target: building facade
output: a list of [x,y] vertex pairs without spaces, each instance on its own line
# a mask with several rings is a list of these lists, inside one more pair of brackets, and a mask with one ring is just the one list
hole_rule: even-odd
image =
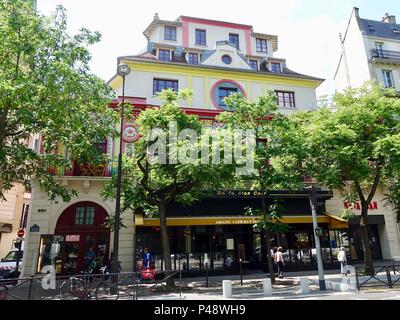
[[361,18],[359,12],[359,8],[353,8],[351,16],[349,20],[345,34],[341,38],[342,52],[338,66],[334,77],[337,90],[340,91],[350,87],[360,87],[365,81],[374,80],[381,84],[387,88],[391,87],[400,93],[400,24],[397,24],[395,16],[386,14],[381,21],[372,20]]
[[[335,76],[336,89],[341,92],[347,88],[354,88],[362,86],[365,81],[373,80],[387,88],[393,88],[400,93],[400,25],[396,23],[396,16],[385,14],[381,21],[365,19],[360,17],[359,8],[353,8],[344,37],[341,37],[342,52]],[[372,251],[374,259],[389,259],[400,256],[400,229],[395,217],[395,213],[391,206],[386,204],[385,197],[386,190],[382,188],[377,191],[369,211],[371,216],[369,230]],[[348,206],[336,190],[332,199],[327,202],[328,211],[336,213]],[[353,245],[361,242],[356,225],[357,219],[350,225],[353,235]],[[351,256],[356,259],[363,259],[363,253],[352,247]],[[354,213],[358,216],[361,212],[356,203]]]
[[[194,98],[183,103],[182,108],[186,113],[197,115],[205,126],[218,127],[215,117],[226,109],[223,98],[233,93],[240,93],[248,99],[253,100],[262,95],[269,89],[274,90],[278,98],[280,111],[286,114],[300,110],[313,110],[317,104],[316,89],[324,80],[298,73],[288,68],[286,60],[275,56],[278,46],[278,36],[255,32],[252,26],[183,16],[174,21],[165,21],[156,16],[143,33],[148,41],[147,50],[137,55],[119,57],[117,63],[127,63],[132,71],[126,78],[125,91],[126,100],[133,104],[135,116],[143,109],[161,105],[156,93],[164,89],[192,89]],[[44,265],[50,264],[55,266],[58,273],[74,273],[84,270],[86,266],[85,253],[92,247],[103,264],[107,262],[113,243],[112,231],[105,227],[104,222],[107,217],[114,215],[115,205],[114,201],[103,201],[99,194],[114,170],[113,162],[119,151],[118,141],[108,138],[98,147],[111,161],[102,165],[80,164],[72,159],[70,168],[53,168],[53,174],[65,187],[77,189],[80,195],[69,203],[64,203],[60,200],[49,202],[45,194],[34,184],[32,191],[31,212],[28,231],[28,244],[23,267],[25,276],[41,271]],[[183,208],[176,204],[169,206],[167,223],[171,230],[171,246],[174,257],[174,267],[196,272],[209,268],[214,271],[237,271],[239,259],[246,260],[253,268],[264,268],[266,259],[263,234],[253,231],[254,218],[244,215],[245,206],[257,203],[259,196],[251,193],[234,193],[204,196],[199,203],[190,208]],[[276,237],[275,243],[284,245],[286,251],[285,258],[294,269],[315,268],[316,262],[308,195],[303,192],[292,194],[282,190],[275,196],[281,198],[286,208],[285,221],[293,226],[291,231]],[[120,230],[119,257],[124,271],[133,271],[134,243],[134,234],[137,229],[137,249],[150,248],[156,256],[156,267],[163,269],[158,220],[135,215],[131,212],[123,212],[123,221],[126,227]],[[342,233],[347,227],[347,223],[337,217],[324,215],[325,208],[321,208],[318,220],[325,227],[325,263],[334,266],[336,249],[348,240]],[[134,119],[123,124],[123,151],[127,153],[139,137]],[[121,101],[122,89],[122,79],[116,75],[109,82],[117,97],[109,107],[114,107]],[[66,148],[60,146],[59,152],[68,157]],[[329,192],[324,192],[323,202],[331,197]]]
[[0,258],[4,258],[8,254],[10,250],[15,249],[15,240],[18,238],[17,233],[19,229],[26,229],[29,211],[30,194],[25,192],[25,188],[23,185],[16,183],[5,195],[6,200],[0,201]]

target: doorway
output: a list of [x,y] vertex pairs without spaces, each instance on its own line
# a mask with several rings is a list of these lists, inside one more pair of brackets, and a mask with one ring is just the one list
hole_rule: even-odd
[[107,264],[109,255],[110,231],[104,224],[108,215],[105,209],[96,203],[90,202],[79,202],[67,208],[62,214],[58,220],[55,232],[56,235],[62,236],[64,240],[60,247],[61,269],[61,274],[77,274],[91,270],[94,268],[94,272],[99,271],[99,268]]

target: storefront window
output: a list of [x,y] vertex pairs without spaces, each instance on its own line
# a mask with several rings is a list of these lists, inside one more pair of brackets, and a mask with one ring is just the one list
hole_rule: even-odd
[[48,235],[42,235],[40,241],[39,253],[39,257],[37,267],[37,273],[42,273],[43,268],[46,266],[54,266],[56,273],[61,273],[61,269],[62,261],[60,253],[61,245],[64,241],[64,237],[60,236]]

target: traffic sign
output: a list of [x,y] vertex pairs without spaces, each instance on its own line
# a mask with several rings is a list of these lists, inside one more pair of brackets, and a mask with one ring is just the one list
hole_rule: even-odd
[[22,229],[20,229],[19,231],[18,229],[17,236],[20,238],[24,237],[25,233],[26,232]]

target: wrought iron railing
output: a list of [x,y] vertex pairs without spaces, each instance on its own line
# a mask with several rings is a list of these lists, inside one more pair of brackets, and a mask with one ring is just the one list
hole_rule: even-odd
[[371,52],[371,57],[374,59],[379,59],[390,60],[400,62],[400,51],[381,50],[379,49],[372,49]]
[[[69,276],[60,276],[54,277],[54,284],[52,288],[50,284],[51,279],[49,274],[45,275],[37,275],[27,278],[0,280],[0,300],[137,300],[142,297],[151,296],[157,296],[174,292],[182,296],[182,275],[180,270],[176,271],[164,271],[159,280],[154,277],[145,277],[143,272],[125,272],[114,274],[84,274]],[[174,279],[175,286],[171,287],[167,290],[163,289],[169,279]]]

